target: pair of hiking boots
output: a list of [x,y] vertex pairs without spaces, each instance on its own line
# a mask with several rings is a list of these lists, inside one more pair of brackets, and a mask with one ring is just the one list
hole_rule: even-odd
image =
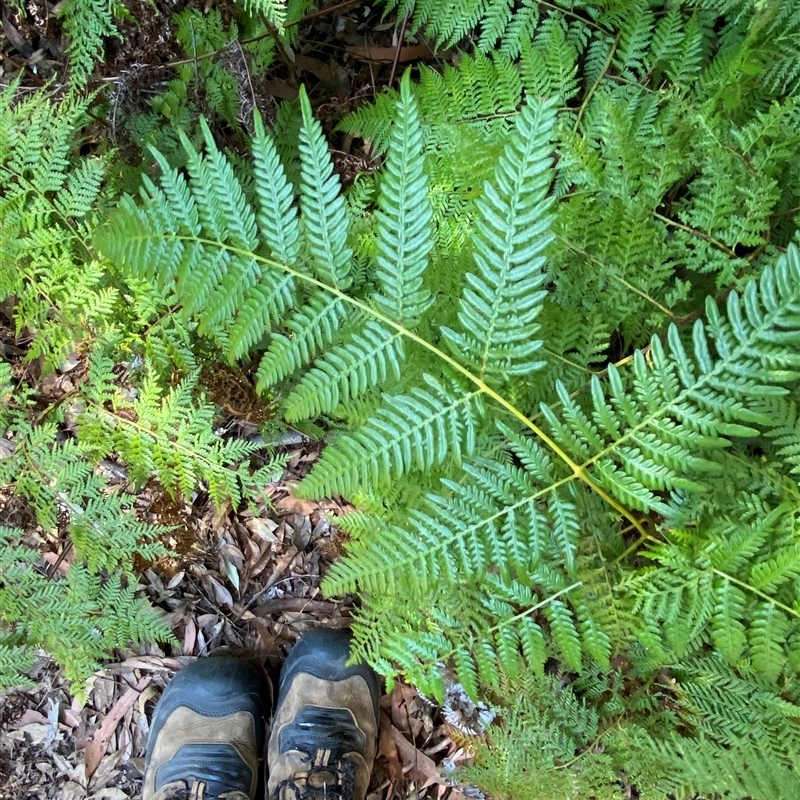
[[[374,671],[363,665],[348,665],[351,638],[345,631],[317,630],[306,633],[294,647],[282,669],[277,702],[270,732],[272,693],[267,673],[255,662],[224,656],[202,659],[179,671],[160,698],[154,713],[146,758],[142,800],[259,800],[266,795],[267,800],[364,800],[375,755],[379,715],[379,683]],[[267,770],[261,770],[266,743]]]

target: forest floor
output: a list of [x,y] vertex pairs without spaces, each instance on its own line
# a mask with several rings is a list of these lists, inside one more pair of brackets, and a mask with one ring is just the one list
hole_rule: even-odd
[[[289,461],[285,475],[266,489],[272,503],[241,513],[228,507],[217,509],[207,503],[176,503],[149,485],[136,494],[142,517],[175,527],[164,542],[182,555],[144,567],[140,585],[153,604],[164,610],[181,645],[164,649],[154,644],[121,653],[119,660],[93,676],[86,704],[69,693],[60,669],[44,654],[30,675],[38,683],[34,689],[17,691],[0,701],[0,800],[59,798],[65,800],[120,800],[138,797],[150,719],[156,700],[174,672],[194,659],[213,652],[260,653],[275,680],[287,651],[303,632],[317,627],[342,628],[350,626],[351,599],[333,600],[320,595],[320,577],[342,548],[335,518],[348,510],[330,499],[319,504],[294,497],[291,489],[317,455],[317,448],[303,445],[286,448]],[[463,800],[463,788],[453,787],[444,775],[468,756],[450,737],[452,733],[440,710],[419,696],[412,688],[399,683],[381,699],[381,740],[369,798],[422,797]],[[38,538],[46,561],[54,562],[60,553],[52,535],[28,523],[27,541]],[[130,491],[123,467],[106,461],[112,490]],[[6,498],[0,509],[3,525],[23,523],[12,499]],[[69,556],[58,569],[69,569]]]
[[[320,591],[321,576],[343,550],[335,520],[349,509],[341,499],[315,503],[294,497],[293,488],[318,456],[320,447],[289,431],[277,444],[288,460],[284,476],[267,488],[268,501],[249,511],[214,507],[203,494],[178,503],[153,484],[133,488],[123,465],[109,461],[101,464],[111,491],[134,493],[141,518],[174,528],[165,541],[179,556],[142,566],[141,588],[153,604],[164,611],[180,644],[163,649],[156,645],[118,654],[118,660],[93,676],[85,704],[71,694],[59,668],[44,654],[30,674],[36,688],[13,692],[0,700],[0,800],[64,799],[115,800],[139,797],[149,723],[156,700],[174,672],[190,661],[216,651],[258,651],[275,677],[288,650],[304,631],[317,627],[349,627],[353,600],[325,598]],[[398,20],[382,17],[365,2],[317,3],[318,11],[306,17],[291,56],[267,76],[249,76],[254,103],[268,116],[279,100],[295,97],[299,83],[307,84],[319,118],[333,137],[337,167],[345,182],[359,171],[375,168],[364,143],[334,132],[335,125],[347,113],[397,79],[407,62],[454,57],[434,52],[425,41],[397,47]],[[371,800],[410,797],[462,800],[472,789],[453,785],[445,775],[468,758],[455,729],[445,721],[442,711],[400,682],[382,700],[380,748],[370,792]],[[183,57],[169,23],[176,4],[159,0],[157,15],[145,0],[124,1],[135,22],[121,22],[122,40],[109,42],[105,62],[99,66],[91,87],[134,102],[137,88],[151,91],[171,78],[169,64]],[[60,27],[49,3],[30,2],[27,18],[5,6],[0,41],[0,85],[20,76],[23,89],[64,81],[66,67]],[[250,375],[222,369],[208,383],[219,395],[219,430],[226,436],[257,436],[259,421],[269,412],[252,392]],[[80,358],[70,359],[59,372],[42,378],[35,363],[24,363],[27,338],[17,337],[0,307],[0,341],[7,357],[15,360],[45,407],[67,398],[82,370]],[[28,544],[39,547],[43,560],[61,571],[69,570],[68,549],[58,531],[43,531],[13,495],[0,495],[0,524],[24,527]],[[99,119],[96,142],[114,136],[113,123]]]

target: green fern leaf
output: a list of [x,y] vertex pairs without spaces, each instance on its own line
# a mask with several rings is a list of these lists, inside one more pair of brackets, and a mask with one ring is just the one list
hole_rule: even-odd
[[301,87],[300,102],[303,121],[300,134],[301,190],[302,225],[307,237],[308,247],[321,279],[339,289],[347,289],[351,281],[349,274],[352,251],[347,245],[348,223],[345,205],[341,192],[339,178],[333,171],[333,165],[320,124],[314,117],[305,89]]
[[752,664],[757,670],[769,680],[773,681],[777,680],[784,668],[786,661],[784,646],[789,625],[785,615],[771,603],[760,603],[753,615],[753,619],[748,634]]
[[[694,491],[701,487],[694,476],[712,475],[721,469],[713,453],[729,444],[726,438],[757,435],[756,425],[766,428],[781,423],[760,409],[762,398],[783,397],[787,391],[784,384],[800,375],[800,358],[787,345],[800,339],[800,303],[797,299],[797,288],[800,284],[800,255],[793,244],[773,269],[766,269],[760,281],[748,283],[743,296],[744,309],[737,293],[729,294],[727,321],[712,300],[706,303],[707,325],[698,320],[693,329],[694,358],[688,355],[675,325],[668,330],[669,356],[658,337],[653,338],[647,361],[639,350],[634,355],[632,393],[613,364],[608,368],[611,403],[605,397],[598,378],[592,380],[593,419],[589,418],[562,385],[558,388],[564,411],[560,418],[544,403],[541,408],[557,441],[578,461],[587,463],[600,484],[628,506],[668,513],[667,507],[655,493],[664,489]],[[712,336],[719,358],[712,357],[708,335]]]
[[64,31],[68,39],[68,52],[70,59],[71,79],[79,86],[83,86],[91,74],[95,64],[104,52],[104,37],[121,38],[113,20],[113,3],[108,0],[66,0],[59,9],[59,14],[63,21]]
[[603,668],[609,669],[612,650],[611,639],[601,626],[592,616],[586,603],[579,603],[577,613],[583,650]]
[[457,387],[447,388],[430,376],[424,376],[428,388],[415,388],[408,395],[384,398],[382,406],[371,420],[356,432],[339,438],[335,449],[327,450],[307,478],[300,484],[299,491],[306,497],[318,497],[334,492],[346,496],[363,487],[374,487],[396,479],[413,469],[428,469],[449,457],[457,459],[473,451],[476,418],[480,412],[479,391],[466,391]]
[[575,556],[580,530],[577,511],[574,505],[563,498],[559,492],[555,491],[548,496],[548,509],[552,524],[552,535],[568,576],[575,576]]
[[382,289],[375,297],[376,304],[381,311],[398,323],[413,327],[432,301],[431,293],[423,288],[422,275],[427,265],[427,258],[433,246],[432,231],[432,212],[428,194],[422,151],[422,133],[417,105],[411,93],[410,76],[408,72],[403,77],[395,122],[389,144],[378,202],[376,236],[377,240],[376,275]]
[[295,422],[332,411],[341,402],[350,402],[369,389],[386,381],[390,374],[399,379],[401,366],[404,356],[402,336],[379,323],[371,320],[357,333],[351,335],[350,340],[327,351],[304,376],[287,400],[285,415],[288,422]]
[[474,701],[479,697],[478,684],[478,673],[476,667],[475,661],[467,648],[463,647],[457,647],[453,654],[453,660],[458,680],[460,682],[468,696]]
[[582,668],[582,663],[580,639],[570,610],[559,600],[554,600],[545,607],[545,613],[550,623],[551,634],[566,663],[570,668],[580,672]]
[[495,647],[499,666],[508,677],[514,678],[520,675],[522,667],[520,655],[520,643],[517,632],[514,628],[509,625],[504,625],[497,631]]
[[285,265],[293,266],[298,259],[300,238],[300,228],[291,185],[287,179],[275,145],[271,137],[265,132],[260,115],[256,113],[254,119],[253,151],[255,186],[259,202],[258,226],[262,237],[271,249],[273,258]]
[[520,619],[519,629],[522,651],[528,665],[534,674],[540,676],[544,674],[544,668],[547,658],[547,650],[544,635],[540,626],[527,616]]
[[262,393],[266,388],[274,385],[312,361],[316,353],[332,342],[336,332],[347,317],[347,308],[341,299],[321,291],[309,298],[304,307],[297,310],[285,323],[291,335],[274,334],[270,342],[270,345],[259,366],[257,377],[257,390]]
[[479,640],[474,647],[474,655],[481,681],[486,685],[499,688],[499,673],[497,659],[497,654],[491,642],[484,640]]
[[480,375],[495,378],[511,374],[526,374],[541,367],[544,362],[531,359],[543,342],[535,338],[538,328],[536,321],[546,294],[543,250],[552,239],[549,229],[551,218],[547,213],[551,203],[547,196],[552,181],[551,138],[555,121],[554,103],[527,103],[518,117],[514,134],[497,167],[494,184],[485,184],[484,196],[478,205],[480,215],[474,238],[475,258],[478,274],[468,273],[457,316],[463,330],[443,329],[443,333],[454,352],[477,368]]
[[262,15],[268,24],[273,26],[281,32],[286,21],[287,7],[288,0],[239,0],[242,6],[251,14],[255,16]]
[[744,607],[746,599],[744,593],[728,581],[722,580],[715,585],[715,604],[711,630],[714,643],[727,662],[733,665],[738,664],[747,642],[745,634],[745,628],[741,621],[744,616]]
[[800,541],[783,550],[774,558],[754,564],[751,570],[749,583],[757,589],[774,594],[775,590],[787,581],[795,579],[800,575]]

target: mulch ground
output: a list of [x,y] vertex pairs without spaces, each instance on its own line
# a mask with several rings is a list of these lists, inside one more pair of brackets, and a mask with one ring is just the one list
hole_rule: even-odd
[[[71,695],[57,666],[44,655],[30,674],[38,684],[35,690],[13,692],[0,701],[0,799],[120,800],[139,797],[148,732],[155,702],[174,673],[193,660],[215,652],[254,652],[263,657],[270,673],[276,678],[284,657],[303,632],[318,627],[348,628],[353,599],[324,598],[319,585],[329,564],[341,554],[341,539],[335,520],[349,509],[332,500],[316,503],[296,498],[291,491],[317,454],[316,448],[302,445],[289,452],[289,467],[281,480],[267,488],[272,501],[253,512],[178,505],[150,486],[138,493],[143,515],[176,525],[170,544],[183,555],[145,567],[140,584],[151,602],[164,610],[180,644],[162,647],[152,644],[119,654],[119,660],[92,676],[86,704]],[[454,786],[447,773],[469,757],[440,710],[401,682],[381,700],[381,740],[370,792],[371,800],[411,797],[463,800],[465,787]],[[126,481],[124,470],[105,465],[113,483]]]

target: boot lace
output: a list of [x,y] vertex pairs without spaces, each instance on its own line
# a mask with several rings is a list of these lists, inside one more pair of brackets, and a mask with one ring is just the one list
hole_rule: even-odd
[[330,758],[328,750],[308,757],[309,767],[307,771],[296,773],[293,778],[282,781],[274,790],[272,800],[354,800],[356,785],[356,765],[350,760]]
[[[211,800],[211,796],[206,794],[206,784],[202,782],[194,781],[190,784],[186,781],[180,781],[180,782],[168,785],[164,787],[154,796],[153,800]],[[220,796],[220,800],[249,800],[248,796],[238,791],[224,793]]]

